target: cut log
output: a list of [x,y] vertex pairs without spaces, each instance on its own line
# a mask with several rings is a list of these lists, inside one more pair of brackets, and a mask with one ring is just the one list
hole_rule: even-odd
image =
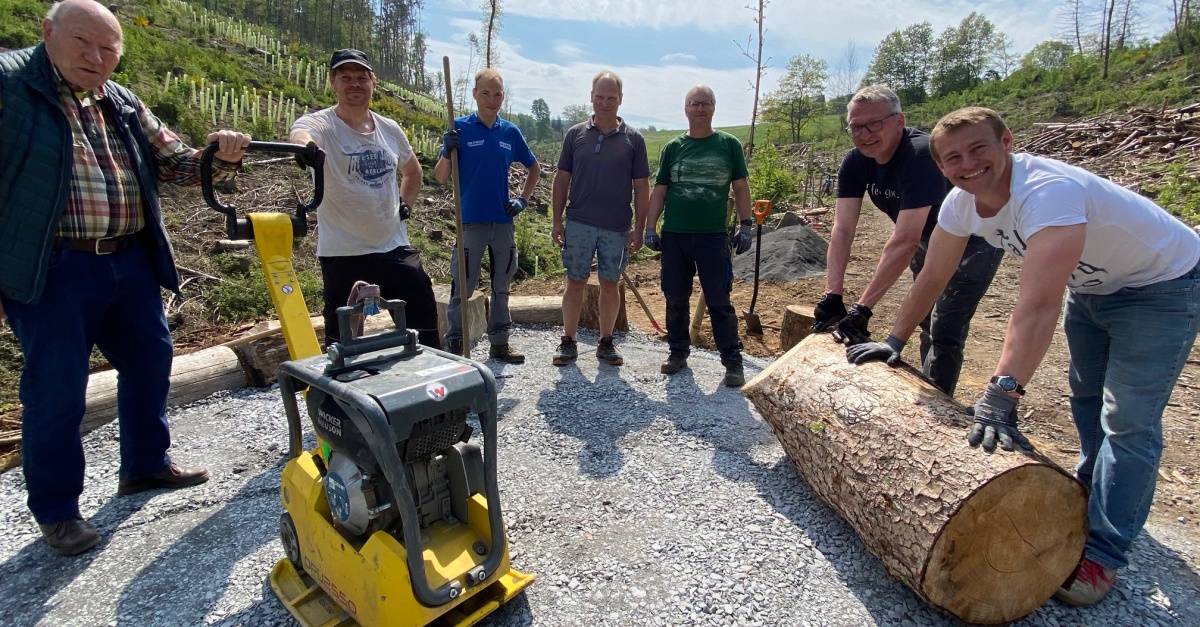
[[[239,389],[248,385],[236,352],[228,347],[218,346],[175,357],[172,364],[168,406],[183,405],[208,396],[218,391]],[[85,412],[80,432],[86,433],[111,421],[117,417],[117,372],[113,369],[92,374],[89,378],[86,393]]]
[[780,343],[780,349],[786,352],[802,340],[810,335],[812,326],[816,322],[812,306],[788,305],[785,310],[781,326]]
[[545,324],[562,325],[562,296],[510,296],[509,302],[510,312],[513,322],[519,324]]
[[1016,620],[1032,612],[1056,591],[1080,560],[1087,535],[1087,497],[1081,484],[1042,455],[997,451],[991,455],[967,445],[965,408],[940,392],[909,367],[891,368],[880,362],[856,366],[846,363],[845,348],[826,335],[811,335],[748,382],[742,390],[769,423],[789,457],[814,492],[849,522],[891,576],[905,583],[929,603],[969,623],[994,624]]
[[[486,336],[488,323],[487,297],[476,291],[468,300],[463,310],[467,318],[467,328],[471,334],[470,341],[472,345],[477,340]],[[438,333],[443,339],[448,330],[449,320],[447,313],[450,294],[450,286],[435,286],[434,290],[437,303],[438,323]]]
[[[562,325],[562,295],[557,296],[510,296],[509,303],[510,311],[513,322],[519,324],[547,324]],[[578,327],[599,330],[599,281],[593,276],[589,280],[586,289]],[[619,307],[614,329],[619,332],[625,332],[629,330],[625,299],[625,286],[623,282],[618,285]]]

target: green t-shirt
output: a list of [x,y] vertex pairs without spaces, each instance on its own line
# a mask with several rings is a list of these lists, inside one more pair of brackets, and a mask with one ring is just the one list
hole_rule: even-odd
[[748,173],[740,141],[729,133],[717,130],[713,135],[700,139],[692,138],[684,134],[669,141],[662,149],[655,185],[668,185],[665,201],[663,231],[683,233],[720,233],[726,231],[727,201],[732,181],[747,178]]

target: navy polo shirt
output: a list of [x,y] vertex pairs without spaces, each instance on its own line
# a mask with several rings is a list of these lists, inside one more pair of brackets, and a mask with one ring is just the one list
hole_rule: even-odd
[[458,156],[463,219],[463,223],[512,223],[512,219],[505,214],[505,206],[510,198],[508,186],[508,173],[511,165],[515,160],[528,168],[536,164],[536,159],[517,126],[499,117],[490,128],[483,123],[476,113],[455,118],[455,125],[459,132],[460,141]]

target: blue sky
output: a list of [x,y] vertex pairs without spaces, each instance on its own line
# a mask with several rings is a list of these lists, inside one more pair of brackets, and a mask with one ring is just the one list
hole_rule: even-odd
[[[499,71],[504,75],[511,111],[528,113],[533,99],[544,98],[556,116],[568,104],[588,104],[591,77],[602,68],[617,72],[625,82],[621,116],[637,127],[684,128],[683,99],[690,86],[702,82],[714,87],[718,101],[715,123],[719,126],[749,124],[753,103],[754,63],[739,50],[756,30],[749,0],[504,0],[499,46]],[[979,11],[1012,39],[1019,54],[1058,32],[1057,0],[825,0],[774,0],[766,6],[764,57],[770,58],[761,89],[764,94],[774,89],[789,58],[802,53],[826,59],[832,70],[843,64],[847,47],[854,45],[860,72],[870,63],[875,46],[889,31],[929,20],[937,33],[959,22],[972,11]],[[443,54],[449,56],[453,75],[468,66],[467,34],[482,29],[482,0],[428,0],[423,11],[422,25],[429,35],[427,64],[432,71],[440,71]],[[1143,36],[1159,36],[1169,25],[1168,0],[1153,0],[1143,7]]]

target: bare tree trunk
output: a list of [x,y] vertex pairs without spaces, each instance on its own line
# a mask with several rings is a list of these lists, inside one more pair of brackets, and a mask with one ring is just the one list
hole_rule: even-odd
[[[756,63],[756,74],[754,86],[754,96],[752,114],[748,140],[749,145],[746,156],[748,162],[752,157],[755,144],[755,134],[759,102],[761,79],[763,72],[763,59],[762,55],[764,27],[764,11],[768,0],[759,0],[755,22],[758,28],[757,41],[757,54],[752,58]],[[747,51],[742,52],[748,56]]]
[[1102,47],[1103,65],[1102,78],[1107,78],[1109,69],[1109,63],[1111,51],[1111,46],[1113,19],[1116,6],[1116,0],[1106,0],[1106,12],[1102,26],[1103,30]]
[[493,49],[495,37],[495,32],[497,29],[497,21],[500,9],[500,0],[489,0],[489,5],[490,9],[488,19],[485,37],[485,67],[490,68],[494,65]]

